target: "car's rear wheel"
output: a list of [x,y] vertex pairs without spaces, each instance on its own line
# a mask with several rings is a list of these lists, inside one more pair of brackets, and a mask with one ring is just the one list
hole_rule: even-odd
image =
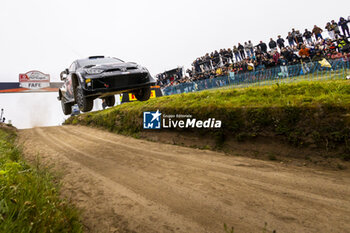
[[150,98],[151,92],[151,88],[149,87],[145,87],[147,88],[144,88],[137,90],[134,94],[137,99],[137,100],[142,101],[146,101]]
[[70,103],[66,103],[65,104],[64,99],[62,96],[61,100],[61,104],[62,108],[64,114],[67,115],[71,114],[72,110],[72,104]]
[[108,107],[113,107],[115,104],[115,96],[113,95],[114,96],[109,96],[105,98],[105,102]]
[[88,112],[92,110],[93,106],[93,99],[91,98],[85,97],[82,89],[80,85],[76,87],[76,103],[78,104],[80,111],[84,112]]

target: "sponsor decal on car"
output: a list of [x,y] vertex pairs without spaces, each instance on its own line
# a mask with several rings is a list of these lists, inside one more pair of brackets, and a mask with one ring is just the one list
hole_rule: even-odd
[[[137,101],[137,99],[134,94],[130,93],[129,94],[129,101]],[[156,98],[156,95],[155,90],[151,90],[151,93],[150,98]]]
[[164,128],[162,129],[181,128],[187,128],[212,129],[221,128],[223,122],[214,118],[209,118],[205,120],[200,120],[193,117],[192,115],[186,114],[162,115],[158,110],[155,112],[143,112],[143,129],[159,129]]

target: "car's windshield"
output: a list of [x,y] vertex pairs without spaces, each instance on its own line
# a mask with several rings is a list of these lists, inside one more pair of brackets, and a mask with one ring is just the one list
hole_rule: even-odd
[[90,59],[78,60],[78,63],[79,67],[83,67],[97,65],[101,64],[116,63],[123,63],[123,61],[119,59],[115,58],[93,58],[95,59]]

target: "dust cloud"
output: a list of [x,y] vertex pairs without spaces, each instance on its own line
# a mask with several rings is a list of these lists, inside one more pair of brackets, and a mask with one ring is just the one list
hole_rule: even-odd
[[9,119],[13,125],[20,129],[37,127],[40,126],[52,126],[61,125],[65,118],[67,118],[62,112],[60,103],[57,99],[57,93],[13,93],[9,94],[0,94],[0,108],[4,108],[4,115],[7,123]]
[[[6,119],[6,124],[10,119],[12,124],[16,127],[20,129],[31,128],[43,126],[57,126],[62,124],[69,116],[65,116],[62,112],[61,105],[60,101],[57,100],[57,93],[53,92],[54,93],[18,93],[0,94],[0,109],[3,108],[4,110],[4,116]],[[102,110],[102,102],[99,98],[94,101],[94,106],[93,111]],[[116,95],[116,104],[120,103],[119,95]]]

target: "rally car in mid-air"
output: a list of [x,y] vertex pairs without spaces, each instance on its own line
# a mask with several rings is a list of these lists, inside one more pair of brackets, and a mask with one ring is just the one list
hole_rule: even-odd
[[115,102],[115,94],[128,93],[133,93],[136,98],[141,101],[147,101],[150,97],[151,91],[150,87],[156,83],[155,79],[152,77],[147,69],[133,62],[125,62],[117,58],[100,56],[94,56],[87,58],[74,61],[69,68],[61,72],[61,80],[65,82],[62,87],[59,89],[58,98],[61,102],[63,113],[67,115],[71,114],[73,105],[77,104],[82,112],[92,111],[94,99],[99,98],[103,99],[107,106],[114,106]]

